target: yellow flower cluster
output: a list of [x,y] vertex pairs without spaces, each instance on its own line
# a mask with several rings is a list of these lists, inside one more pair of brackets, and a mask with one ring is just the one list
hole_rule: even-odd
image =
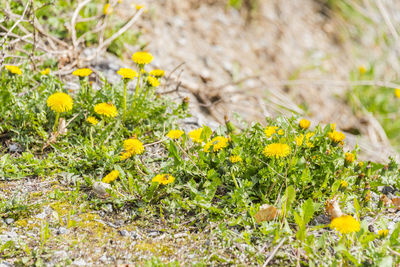
[[179,130],[170,130],[166,136],[170,138],[171,139],[179,139],[184,133],[183,131]]
[[142,143],[137,139],[136,138],[134,139],[131,138],[124,141],[123,146],[125,150],[125,152],[123,152],[121,156],[121,160],[123,160],[131,157],[134,155],[138,155],[143,153],[144,151],[144,147]]
[[149,64],[153,59],[153,57],[151,53],[145,52],[137,52],[132,55],[132,59],[136,64],[141,65]]
[[353,163],[355,160],[355,155],[352,153],[346,152],[345,155],[345,161],[348,163]]
[[157,87],[161,84],[160,83],[157,78],[150,76],[148,76],[147,80],[148,84],[152,86],[153,87]]
[[71,97],[69,95],[62,92],[57,92],[48,97],[47,102],[47,106],[51,108],[51,110],[52,110],[58,113],[71,111],[73,106],[73,101]]
[[291,151],[289,145],[285,144],[277,143],[273,143],[266,146],[263,151],[263,154],[267,157],[273,158],[273,157],[277,158],[281,158],[285,157],[289,155]]
[[301,119],[299,122],[299,126],[303,129],[308,129],[310,127],[311,123],[309,120],[305,119]]
[[337,143],[342,142],[345,138],[346,136],[341,132],[334,130],[333,131],[328,133],[328,137],[334,142]]
[[343,188],[347,188],[348,186],[348,182],[343,180],[342,182],[341,180],[340,186]]
[[336,230],[343,234],[346,234],[360,231],[360,224],[356,219],[349,215],[343,215],[332,220],[330,226],[331,228]]
[[82,68],[80,69],[76,69],[76,70],[72,72],[72,75],[81,77],[85,77],[90,75],[93,71],[91,69],[87,68]]
[[221,136],[216,136],[218,137],[214,137],[212,140],[205,144],[203,151],[206,152],[210,152],[210,148],[212,147],[213,152],[217,152],[228,146],[229,139],[225,137]]
[[112,171],[102,179],[102,182],[105,183],[110,183],[114,181],[118,178],[119,174],[119,171],[115,170]]
[[235,163],[243,161],[242,160],[242,158],[238,155],[231,155],[229,159],[231,163]]
[[156,182],[160,184],[164,184],[165,185],[171,183],[175,181],[175,179],[172,175],[168,174],[159,174],[152,178],[152,182]]
[[300,136],[295,137],[295,142],[297,146],[301,146],[303,144],[304,136],[303,134],[298,135]]
[[95,105],[94,110],[97,114],[106,116],[107,117],[116,117],[118,113],[117,110],[117,109],[113,104],[109,103],[100,103]]
[[306,141],[306,146],[310,148],[314,147],[313,143],[310,141],[311,137],[312,137],[316,134],[314,132],[310,132],[308,133],[307,133],[305,137]]
[[381,229],[379,230],[378,231],[378,235],[383,238],[384,237],[388,236],[389,232],[389,230],[387,229]]
[[269,126],[265,128],[264,132],[267,138],[269,138],[274,134],[275,134],[277,129],[279,128],[275,126]]
[[43,75],[48,75],[50,73],[50,69],[48,68],[45,69],[39,72]]
[[149,75],[159,78],[164,76],[165,75],[165,71],[160,69],[155,69],[151,71],[150,70]]
[[199,128],[194,130],[193,130],[188,133],[188,135],[192,140],[193,142],[197,143],[201,143],[204,141],[201,138],[201,133],[202,135],[203,128]]
[[22,75],[22,72],[20,68],[16,66],[12,65],[6,65],[5,68],[9,71],[14,74],[21,75]]
[[104,5],[103,10],[103,14],[106,15],[110,14],[113,10],[111,6],[110,8],[110,3],[108,3]]
[[95,118],[95,117],[91,116],[87,118],[86,121],[91,124],[93,125],[97,125],[99,121]]
[[367,69],[365,65],[361,65],[357,68],[359,68],[359,73],[361,74],[365,74],[367,71]]
[[396,88],[394,91],[395,96],[398,98],[400,98],[400,88]]
[[136,71],[129,68],[121,68],[116,72],[121,76],[122,76],[123,79],[133,79],[138,76],[137,72]]

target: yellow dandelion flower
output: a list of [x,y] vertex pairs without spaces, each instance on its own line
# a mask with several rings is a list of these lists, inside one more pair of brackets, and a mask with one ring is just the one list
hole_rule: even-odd
[[278,131],[278,135],[284,135],[284,131],[285,130],[281,129]]
[[165,71],[160,69],[155,69],[151,71],[148,73],[152,76],[159,78],[164,76],[165,75]]
[[152,182],[156,182],[160,184],[164,184],[165,185],[171,183],[175,181],[175,179],[172,175],[168,174],[159,174],[152,178]]
[[303,129],[308,129],[310,127],[311,123],[309,120],[305,119],[301,119],[299,122],[299,126]]
[[361,74],[365,74],[367,71],[367,69],[365,65],[361,65],[357,68],[359,69],[359,73]]
[[331,131],[335,131],[336,129],[336,124],[335,123],[331,123],[330,125],[330,129]]
[[277,129],[279,128],[275,126],[269,126],[265,128],[264,132],[267,138],[269,138],[274,134],[275,134]]
[[372,191],[368,190],[365,195],[365,200],[366,202],[370,201],[371,197],[371,192]]
[[22,71],[21,70],[18,66],[10,65],[6,65],[5,67],[7,70],[13,74],[22,75]]
[[97,125],[99,122],[95,117],[91,116],[89,116],[86,120],[87,122],[93,125]]
[[336,131],[335,130],[333,131],[328,133],[328,136],[333,142],[338,143],[342,142],[345,138],[345,136],[342,132]]
[[110,14],[113,10],[113,9],[114,8],[110,7],[110,3],[108,3],[104,5],[103,10],[103,14],[106,15]]
[[149,64],[153,59],[153,57],[151,53],[145,52],[137,52],[132,55],[132,59],[136,64],[141,65]]
[[242,158],[240,156],[236,155],[231,155],[229,159],[231,163],[235,163],[243,161],[242,160]]
[[102,182],[105,183],[110,183],[114,181],[118,178],[119,174],[119,171],[115,170],[112,171],[102,179]]
[[395,96],[398,98],[400,98],[400,88],[396,88],[394,91]]
[[170,130],[166,136],[170,138],[171,139],[179,139],[184,133],[183,131],[179,130]]
[[91,69],[87,68],[82,68],[80,69],[76,69],[76,70],[72,72],[72,75],[81,77],[85,77],[90,75],[93,71]]
[[144,9],[145,12],[146,10],[145,9],[145,5],[137,5],[135,6],[136,10],[139,10]]
[[109,103],[100,103],[95,105],[94,110],[97,114],[106,116],[107,117],[116,117],[118,113],[117,110],[117,109],[113,104]]
[[197,143],[201,143],[204,141],[201,138],[201,133],[202,135],[203,128],[199,128],[194,130],[193,130],[188,133],[188,135],[192,140],[193,142]]
[[264,148],[263,153],[266,157],[270,157],[281,158],[285,157],[289,155],[291,151],[289,145],[285,144],[277,143],[273,143],[268,145]]
[[137,72],[136,71],[129,68],[121,68],[117,71],[117,75],[118,74],[124,79],[133,79],[138,76]]
[[69,95],[62,92],[57,92],[48,97],[47,102],[47,106],[51,108],[51,110],[52,110],[58,113],[71,111],[73,106],[73,101],[71,97]]
[[131,153],[126,152],[122,152],[120,158],[121,162],[123,160],[125,160],[133,156],[134,155],[129,154]]
[[352,153],[346,152],[345,155],[345,161],[348,163],[353,163],[355,160],[355,155]]
[[153,87],[157,87],[161,84],[160,83],[157,78],[150,76],[149,76],[147,80],[148,84],[152,86]]
[[[142,143],[137,139],[132,139],[132,138],[124,141],[123,146],[126,152],[124,152],[129,154],[128,158],[134,155],[141,154],[144,152],[144,147]],[[124,153],[122,155],[124,158]],[[127,156],[126,154],[125,156]]]
[[378,235],[382,238],[386,237],[387,235],[388,237],[389,231],[388,229],[380,229],[382,230],[378,230]]
[[316,134],[314,132],[311,132],[307,133],[305,137],[306,141],[306,145],[309,149],[310,148],[314,147],[313,143],[310,141],[311,137],[312,137]]
[[343,215],[332,220],[330,225],[331,229],[334,229],[338,231],[343,234],[346,234],[360,231],[360,224],[356,219],[349,215]]
[[211,142],[206,143],[203,149],[204,152],[210,152],[210,148],[212,147],[213,148],[213,152],[217,152],[228,146],[229,139],[225,137],[219,136],[215,137],[210,141]]
[[50,69],[48,68],[45,69],[39,72],[43,75],[48,75],[50,73]]
[[348,182],[343,180],[342,182],[341,180],[340,186],[343,188],[347,188],[348,186]]
[[303,134],[298,135],[300,136],[295,137],[295,142],[297,146],[301,146],[303,144],[304,136]]

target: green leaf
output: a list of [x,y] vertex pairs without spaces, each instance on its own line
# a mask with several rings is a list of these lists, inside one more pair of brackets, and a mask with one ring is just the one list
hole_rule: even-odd
[[170,153],[170,155],[172,155],[175,160],[175,164],[177,164],[181,163],[181,158],[178,152],[177,146],[176,145],[174,141],[170,140],[168,149]]
[[291,184],[290,186],[286,188],[285,195],[285,199],[286,199],[285,204],[284,217],[287,214],[290,209],[292,204],[295,199],[296,194],[295,189]]
[[302,208],[303,217],[304,225],[308,224],[309,222],[312,218],[315,211],[314,208],[314,204],[311,198],[308,199],[303,203]]
[[358,200],[356,199],[358,198],[354,198],[354,206],[357,216],[357,218],[359,218],[359,214],[361,210],[361,207]]
[[400,223],[397,223],[396,226],[389,239],[390,241],[391,246],[398,244],[398,240],[400,232]]

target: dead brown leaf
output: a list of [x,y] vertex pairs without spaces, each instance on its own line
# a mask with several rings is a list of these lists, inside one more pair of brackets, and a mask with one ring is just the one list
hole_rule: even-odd
[[279,215],[280,211],[275,207],[271,205],[265,204],[261,206],[258,212],[254,216],[257,223],[259,223],[265,221],[270,221],[274,219]]
[[391,201],[394,207],[395,206],[399,211],[400,209],[400,198],[398,197],[393,197]]
[[331,220],[335,218],[339,217],[343,215],[343,213],[340,208],[338,201],[335,196],[334,198],[326,201],[326,211],[331,218]]

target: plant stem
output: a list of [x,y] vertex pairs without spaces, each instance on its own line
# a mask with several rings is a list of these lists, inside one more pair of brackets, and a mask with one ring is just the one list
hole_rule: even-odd
[[90,137],[91,145],[93,148],[93,137],[92,136],[93,128],[91,125],[89,133]]
[[235,185],[238,190],[240,188],[238,184],[234,174],[232,172],[232,177]]
[[55,123],[53,128],[53,132],[56,132],[58,124],[60,114],[58,111],[56,114]]
[[134,100],[134,104],[136,101],[139,90],[141,76],[142,72],[142,68],[139,69],[139,74],[136,87],[135,91]]
[[123,122],[125,122],[127,109],[127,82],[124,78],[124,95],[123,110]]

